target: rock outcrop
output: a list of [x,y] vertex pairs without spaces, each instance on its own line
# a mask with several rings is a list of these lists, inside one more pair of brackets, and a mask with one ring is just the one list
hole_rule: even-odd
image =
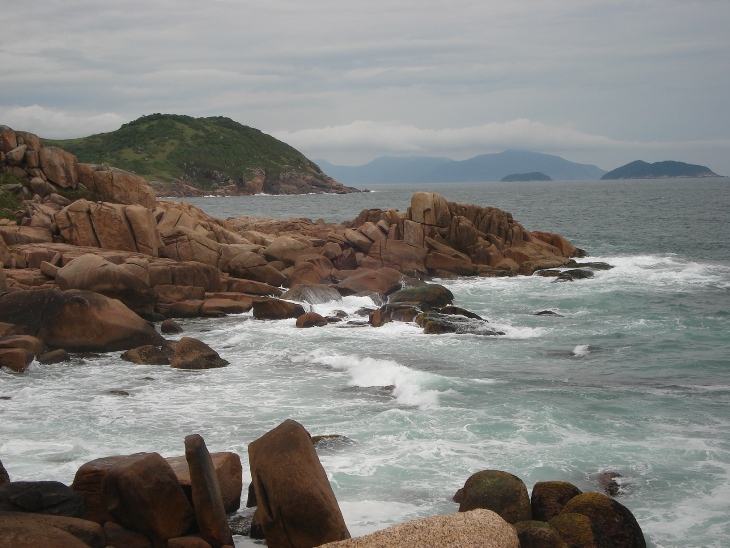
[[300,423],[288,420],[250,444],[248,448],[253,485],[258,506],[256,512],[269,546],[317,546],[329,542],[346,539],[350,536],[326,474],[318,458],[309,434]]
[[35,187],[41,189],[46,187],[49,194],[60,189],[75,189],[80,186],[94,192],[104,200],[120,204],[138,204],[146,208],[152,208],[155,203],[155,192],[142,177],[126,171],[99,165],[79,163],[76,156],[62,149],[45,145],[39,137],[28,132],[14,131],[6,126],[0,126],[0,133],[3,137],[0,141],[0,172],[11,173],[29,181],[35,181]]

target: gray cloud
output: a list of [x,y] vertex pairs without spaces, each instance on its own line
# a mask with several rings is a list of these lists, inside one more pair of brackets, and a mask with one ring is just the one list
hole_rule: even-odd
[[115,129],[121,123],[152,112],[172,112],[197,116],[224,115],[266,131],[329,160],[362,163],[381,153],[406,154],[412,151],[462,157],[502,147],[526,148],[584,158],[607,168],[642,157],[665,154],[686,161],[701,157],[713,169],[730,173],[730,110],[725,106],[730,89],[729,3],[722,0],[635,2],[624,0],[543,0],[506,2],[373,0],[367,3],[315,0],[310,2],[215,0],[209,2],[132,0],[121,4],[74,0],[62,3],[30,2],[20,10],[6,10],[0,47],[3,70],[0,88],[0,122],[51,137],[71,137]]

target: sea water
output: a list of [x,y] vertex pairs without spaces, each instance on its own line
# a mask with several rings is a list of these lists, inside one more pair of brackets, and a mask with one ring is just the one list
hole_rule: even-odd
[[[45,366],[34,363],[24,375],[0,370],[0,411],[0,457],[14,480],[54,479],[70,483],[79,465],[102,456],[152,450],[168,456],[184,454],[183,437],[200,432],[211,451],[235,451],[243,458],[244,482],[249,482],[247,444],[288,418],[299,421],[313,434],[341,434],[348,439],[318,450],[351,533],[356,537],[404,521],[458,510],[451,497],[472,473],[486,469],[506,470],[520,477],[530,490],[537,481],[569,480],[584,491],[601,491],[599,476],[606,472],[620,473],[618,501],[635,513],[650,546],[717,547],[730,545],[730,216],[730,182],[726,179],[404,186],[388,185],[363,194],[189,199],[214,216],[322,217],[331,222],[352,219],[365,207],[406,209],[414,190],[437,191],[449,200],[499,207],[511,212],[527,229],[556,231],[614,269],[596,272],[592,279],[561,283],[542,277],[437,279],[455,294],[455,303],[488,319],[505,336],[425,335],[416,325],[393,322],[379,328],[349,326],[345,322],[312,329],[296,329],[294,320],[256,321],[249,314],[181,321],[186,336],[201,338],[231,363],[226,369],[183,371],[161,366],[140,366],[121,361],[118,353],[73,357],[72,362]],[[360,309],[375,306],[369,298],[351,297],[310,308],[324,315],[342,311],[353,321],[363,320]],[[257,545],[245,536],[236,538],[237,547]],[[125,390],[130,396],[114,395],[111,390]],[[544,309],[559,315],[538,317]]]

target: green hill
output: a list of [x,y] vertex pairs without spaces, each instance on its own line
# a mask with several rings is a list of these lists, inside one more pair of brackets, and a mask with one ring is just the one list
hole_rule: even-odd
[[80,162],[104,164],[134,172],[149,181],[160,181],[167,184],[179,181],[207,190],[234,184],[244,193],[248,193],[244,183],[258,177],[265,180],[263,191],[273,193],[294,193],[292,180],[302,187],[303,181],[318,188],[301,191],[336,192],[346,188],[324,174],[319,167],[294,148],[256,129],[243,125],[224,117],[195,118],[182,115],[152,114],[123,125],[116,131],[70,140],[44,140],[47,144],[60,147],[76,155]]
[[652,163],[648,163],[644,161],[637,160],[609,172],[602,176],[601,180],[630,179],[664,178],[687,177],[717,177],[718,175],[713,172],[708,168],[704,166],[675,161],[665,161]]

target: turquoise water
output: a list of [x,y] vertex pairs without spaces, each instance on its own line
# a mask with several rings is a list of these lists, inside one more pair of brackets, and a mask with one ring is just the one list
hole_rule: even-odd
[[[612,182],[445,185],[427,187],[451,200],[502,207],[528,228],[559,232],[613,269],[574,283],[554,283],[546,277],[443,280],[456,296],[456,303],[488,318],[506,336],[425,335],[414,325],[394,323],[383,327],[296,329],[293,320],[259,322],[247,315],[184,322],[185,334],[203,339],[232,363],[228,368],[195,373],[123,363],[116,353],[50,366],[33,365],[25,376],[0,372],[0,405],[0,457],[14,479],[58,479],[69,483],[80,464],[102,455],[156,450],[166,456],[183,453],[183,436],[198,431],[212,450],[237,450],[247,467],[246,444],[288,417],[300,421],[313,434],[343,434],[354,442],[319,451],[352,534],[361,535],[405,520],[457,510],[450,498],[472,472],[501,468],[520,476],[530,489],[538,480],[570,480],[584,490],[600,490],[595,475],[608,471],[622,474],[619,501],[634,512],[651,546],[726,546],[730,541],[730,248],[728,225],[730,185],[725,179]],[[302,216],[336,221],[353,218],[363,207],[406,208],[415,186],[385,186],[372,193],[341,196],[207,198],[191,201],[215,216],[256,215],[283,218]],[[323,314],[342,309],[352,315],[370,299],[351,297],[314,308]],[[113,388],[129,391],[129,398],[110,395]],[[535,316],[548,308],[563,317]],[[237,546],[253,545],[241,537]]]

